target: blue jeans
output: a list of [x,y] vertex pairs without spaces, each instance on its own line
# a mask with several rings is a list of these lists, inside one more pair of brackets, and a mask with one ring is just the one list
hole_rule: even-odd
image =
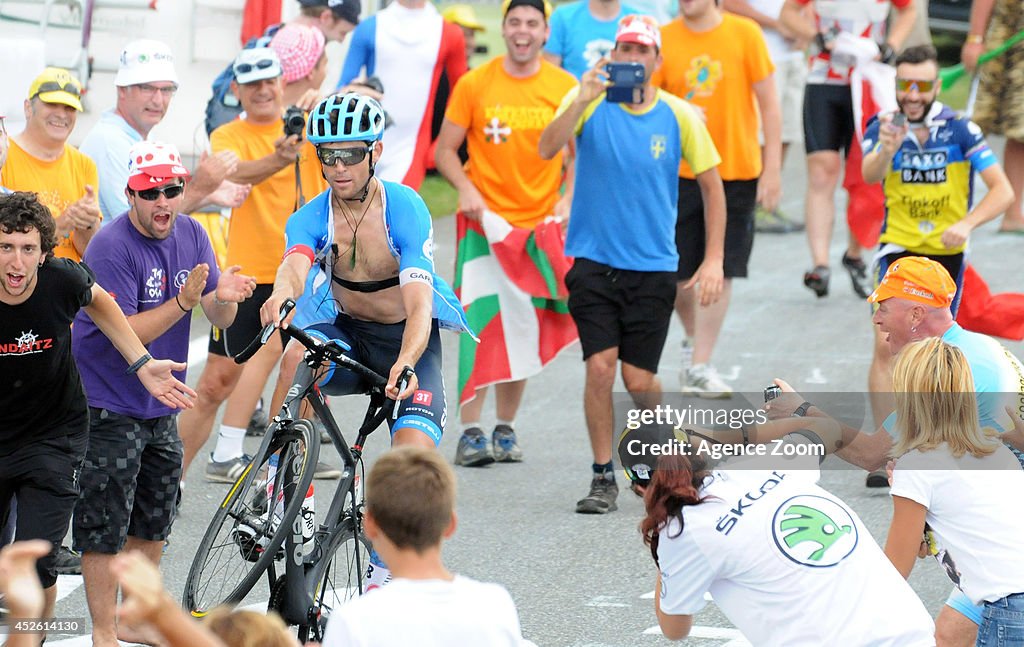
[[1024,593],[1013,594],[992,602],[985,602],[984,607],[982,624],[979,628],[976,647],[1007,647],[1024,645]]

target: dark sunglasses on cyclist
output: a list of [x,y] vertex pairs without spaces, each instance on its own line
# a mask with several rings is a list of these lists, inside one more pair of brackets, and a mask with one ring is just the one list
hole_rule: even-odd
[[163,187],[134,191],[137,196],[147,201],[156,201],[162,193],[168,199],[174,199],[181,195],[184,189],[184,184],[176,184]]
[[275,65],[275,61],[272,59],[263,59],[252,64],[248,63],[239,63],[234,66],[234,71],[236,74],[247,74],[256,70],[263,70]]
[[29,99],[33,99],[43,93],[63,91],[68,93],[76,97],[80,97],[80,89],[73,81],[69,81],[63,84],[53,81],[49,81],[41,84],[37,89],[35,94]]
[[916,88],[919,93],[928,93],[932,91],[936,84],[936,80],[916,80],[897,78],[896,81],[896,87],[898,92],[910,92],[911,90]]
[[372,149],[372,145],[364,148],[339,148],[341,149],[320,147],[316,149],[319,160],[326,166],[335,167],[339,162],[346,166],[352,166],[361,163]]

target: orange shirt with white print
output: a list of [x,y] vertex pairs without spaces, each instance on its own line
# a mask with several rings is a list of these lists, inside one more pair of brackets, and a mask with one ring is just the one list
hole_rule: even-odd
[[504,56],[498,56],[460,78],[454,88],[445,115],[448,120],[465,129],[469,159],[465,168],[466,174],[485,200],[487,207],[516,227],[531,228],[553,212],[562,179],[562,153],[548,161],[541,159],[538,152],[540,135],[553,118],[562,99],[577,82],[572,75],[544,60],[536,74],[523,78],[513,77],[503,69]]
[[[60,216],[68,206],[85,196],[85,185],[91,185],[95,191],[99,188],[98,170],[93,160],[73,147],[65,144],[64,151],[56,160],[47,161],[34,157],[17,144],[14,140],[10,139],[8,158],[0,173],[0,185],[14,191],[36,192],[40,203],[47,207],[55,218]],[[55,256],[81,261],[81,256],[73,245],[74,231],[68,237],[59,239],[54,252]],[[98,204],[98,192],[96,198]]]
[[[244,273],[253,276],[258,284],[273,284],[285,247],[285,224],[297,207],[295,164],[290,164],[263,181],[255,185],[242,205],[232,211],[228,232],[226,266],[240,265]],[[224,150],[234,151],[243,162],[257,160],[275,152],[274,142],[283,136],[282,123],[277,121],[267,124],[254,124],[244,119],[236,119],[216,129],[211,136],[211,146],[214,153]],[[302,192],[307,201],[325,190],[326,185],[314,147],[306,140],[301,150],[299,161]]]
[[[774,70],[760,27],[750,19],[723,12],[721,24],[709,30],[701,32],[690,30],[679,17],[661,27],[663,63],[653,76],[653,83],[703,109],[708,130],[723,160],[718,169],[723,180],[750,180],[759,178],[762,168],[761,148],[759,143],[760,119],[753,84],[766,79]],[[691,179],[695,177],[685,159],[680,166],[680,176]]]

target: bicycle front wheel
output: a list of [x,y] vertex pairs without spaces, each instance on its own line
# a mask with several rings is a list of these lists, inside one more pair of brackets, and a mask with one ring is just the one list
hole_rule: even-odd
[[[318,584],[314,593],[314,598],[323,618],[327,618],[335,610],[351,599],[362,594],[365,589],[365,576],[368,568],[371,545],[350,515],[344,519],[340,528],[333,536],[317,566],[321,571],[315,580]],[[322,635],[315,638],[322,639]]]
[[[319,442],[309,421],[298,420],[277,429],[266,451],[255,459],[232,486],[213,518],[198,548],[186,580],[182,606],[195,617],[202,617],[211,609],[222,604],[234,605],[243,600],[276,557],[294,520],[299,513],[307,490],[313,478],[318,454]],[[273,480],[267,480],[272,470],[275,474]],[[278,465],[271,469],[272,458]]]

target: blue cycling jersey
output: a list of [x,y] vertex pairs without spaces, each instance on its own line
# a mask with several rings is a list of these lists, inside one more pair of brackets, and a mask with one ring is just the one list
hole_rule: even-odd
[[[407,186],[377,179],[381,185],[385,229],[390,250],[399,263],[399,281],[401,285],[416,281],[430,284],[434,292],[433,314],[442,328],[473,334],[461,305],[450,286],[434,272],[432,222],[425,204],[418,194]],[[323,321],[333,321],[338,313],[338,303],[331,296],[331,278],[327,260],[334,240],[334,223],[330,197],[332,192],[328,189],[311,200],[290,217],[286,225],[286,255],[300,253],[308,257],[313,264],[307,279],[304,293],[298,304],[295,325],[306,326]]]

